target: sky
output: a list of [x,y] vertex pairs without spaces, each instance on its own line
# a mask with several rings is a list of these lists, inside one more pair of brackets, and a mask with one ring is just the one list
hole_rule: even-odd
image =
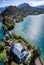
[[3,7],[11,5],[16,5],[16,6],[22,3],[27,3],[31,5],[31,6],[35,6],[44,5],[44,0],[0,0],[0,7]]

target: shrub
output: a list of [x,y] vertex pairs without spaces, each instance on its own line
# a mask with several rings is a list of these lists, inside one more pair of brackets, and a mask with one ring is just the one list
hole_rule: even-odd
[[39,48],[36,48],[35,50],[34,48],[33,55],[35,58],[40,56],[41,54],[41,52]]
[[0,53],[3,52],[4,49],[2,45],[0,45]]
[[4,62],[8,61],[7,55],[5,49],[4,51],[0,53],[0,61],[3,62]]
[[32,45],[31,44],[27,44],[27,47],[30,51],[32,49]]

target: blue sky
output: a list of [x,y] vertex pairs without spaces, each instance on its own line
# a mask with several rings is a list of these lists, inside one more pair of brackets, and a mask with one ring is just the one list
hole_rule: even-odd
[[0,7],[2,7],[12,5],[18,5],[22,3],[28,3],[32,6],[44,5],[44,0],[0,0]]

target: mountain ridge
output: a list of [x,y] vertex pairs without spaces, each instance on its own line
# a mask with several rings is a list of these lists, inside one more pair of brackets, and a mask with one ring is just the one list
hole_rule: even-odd
[[21,13],[24,15],[26,14],[26,15],[30,14],[30,11],[32,15],[33,13],[38,12],[39,13],[44,12],[44,6],[42,9],[42,6],[33,7],[31,6],[27,3],[23,3],[17,6],[8,6],[2,13],[2,15],[15,15]]

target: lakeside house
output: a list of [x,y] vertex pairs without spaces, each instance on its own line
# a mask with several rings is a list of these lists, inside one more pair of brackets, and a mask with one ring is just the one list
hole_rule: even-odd
[[7,33],[6,32],[6,36],[3,41],[5,44],[5,46],[9,46],[10,48],[10,52],[14,60],[19,63],[22,63],[27,59],[31,57],[31,53],[30,52],[25,45],[24,45],[20,43],[15,43],[14,40],[10,40],[9,37],[10,36],[12,35]]
[[19,63],[23,63],[26,59],[29,54],[27,48],[20,43],[15,43],[10,49],[10,51],[14,59]]

